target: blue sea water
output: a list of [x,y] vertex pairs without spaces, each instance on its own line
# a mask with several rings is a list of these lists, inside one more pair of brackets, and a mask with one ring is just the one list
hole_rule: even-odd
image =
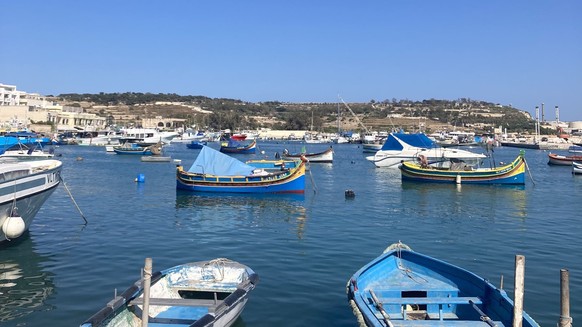
[[[525,187],[453,185],[433,185],[401,182],[398,169],[379,169],[366,161],[359,145],[334,145],[334,164],[312,164],[306,180],[307,188],[304,195],[218,195],[177,192],[175,184],[175,164],[141,162],[139,157],[110,154],[101,147],[64,146],[55,149],[64,163],[62,176],[88,223],[84,226],[82,218],[63,185],[56,190],[37,215],[28,235],[0,248],[0,326],[77,326],[113,298],[115,290],[121,291],[138,279],[146,257],[152,257],[155,271],[186,262],[225,257],[247,264],[259,274],[260,280],[236,326],[356,326],[357,322],[348,304],[345,289],[347,280],[362,266],[377,256],[390,244],[401,240],[415,250],[463,267],[499,285],[502,275],[504,287],[512,297],[515,254],[526,256],[525,310],[543,326],[556,325],[560,312],[560,269],[565,268],[570,272],[571,315],[575,321],[582,319],[582,223],[582,176],[572,176],[570,168],[547,166],[547,151],[527,150],[526,157],[531,174]],[[243,160],[270,157],[286,148],[292,152],[299,151],[304,143],[259,142],[257,155],[238,155]],[[166,153],[189,168],[199,150],[191,150],[181,143],[166,147]],[[509,161],[517,156],[519,148],[496,148],[493,156],[494,162]],[[318,152],[328,145],[307,145],[308,150]],[[345,199],[346,188],[355,191],[355,199]],[[146,181],[138,184],[133,180],[142,173]]]

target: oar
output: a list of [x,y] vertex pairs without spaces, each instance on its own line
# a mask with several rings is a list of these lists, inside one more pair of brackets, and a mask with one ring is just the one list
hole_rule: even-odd
[[375,294],[373,290],[369,289],[371,290],[369,290],[372,297],[374,303],[377,309],[379,310],[383,317],[388,327],[394,327],[387,312],[384,310],[383,305],[378,299]]
[[65,189],[69,195],[73,203],[74,204],[81,215],[81,216],[85,222],[85,226],[86,224],[87,226],[88,222],[81,210],[77,204],[64,180],[61,175],[60,179]]
[[497,326],[478,306],[471,300],[469,300],[469,302],[478,313],[479,314],[482,321],[493,327],[497,327]]

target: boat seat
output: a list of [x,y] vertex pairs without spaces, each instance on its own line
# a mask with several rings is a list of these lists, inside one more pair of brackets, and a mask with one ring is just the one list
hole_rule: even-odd
[[[479,327],[490,326],[486,322],[479,320],[446,320],[442,321],[436,320],[391,320],[392,325],[395,327],[409,327],[436,326],[441,326],[446,327],[450,326],[457,327]],[[497,327],[504,327],[503,323],[499,321],[493,321]]]
[[[215,307],[219,305],[224,301],[220,300],[213,300],[193,299],[171,298],[149,298],[149,305],[154,306],[176,306],[195,307],[199,306],[210,307]],[[133,300],[128,305],[143,305],[143,298],[141,297]]]
[[380,297],[379,300],[384,304],[399,304],[403,305],[408,304],[471,304],[468,302],[471,301],[477,304],[482,304],[481,298],[475,297],[396,297],[389,297],[391,298],[384,297]]

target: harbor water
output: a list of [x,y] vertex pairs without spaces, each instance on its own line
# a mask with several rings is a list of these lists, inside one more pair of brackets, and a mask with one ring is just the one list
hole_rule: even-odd
[[[352,274],[383,251],[389,245],[400,240],[415,250],[465,268],[499,285],[503,275],[503,285],[512,299],[515,255],[525,255],[525,309],[541,326],[555,326],[560,316],[560,269],[565,268],[570,272],[571,315],[574,322],[582,320],[582,176],[572,176],[570,167],[547,166],[547,151],[527,150],[525,155],[529,169],[526,186],[485,186],[402,183],[398,169],[377,168],[365,159],[360,145],[334,145],[334,164],[312,164],[306,176],[306,192],[302,195],[235,195],[193,194],[176,190],[174,162],[141,162],[139,156],[108,154],[103,147],[61,146],[54,151],[64,163],[62,176],[76,203],[88,221],[87,226],[63,185],[58,187],[37,215],[28,234],[21,239],[0,245],[0,326],[78,326],[120,292],[138,279],[146,257],[152,257],[155,271],[182,263],[224,257],[246,264],[259,274],[260,280],[235,327],[282,326],[356,326],[357,322],[347,301],[345,286]],[[276,152],[298,152],[305,145],[310,152],[323,151],[328,145],[258,141],[258,154],[237,156],[243,160],[273,157]],[[190,150],[183,144],[173,144],[165,148],[165,153],[189,168],[199,150]],[[491,159],[497,164],[515,159],[520,150],[515,148],[496,148]],[[345,190],[354,190],[354,198],[345,198]]]

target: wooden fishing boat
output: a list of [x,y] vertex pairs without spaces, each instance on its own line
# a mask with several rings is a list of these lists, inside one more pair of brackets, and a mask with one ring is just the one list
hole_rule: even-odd
[[303,158],[307,159],[310,163],[333,163],[333,148],[330,146],[329,148],[322,152],[315,153],[303,151],[300,153],[291,153],[285,148],[281,156],[285,159],[293,159],[297,160],[303,157]]
[[549,159],[548,164],[551,165],[559,165],[568,166],[572,165],[573,160],[574,161],[582,161],[582,155],[565,156],[552,153],[549,153],[548,156]]
[[572,173],[575,174],[582,174],[582,162],[573,161],[572,164]]
[[[192,327],[213,326],[229,326],[233,324],[242,312],[249,298],[249,294],[255,287],[258,281],[258,275],[250,268],[240,263],[223,258],[212,260],[183,264],[152,274],[148,300],[149,304],[148,317],[149,326],[188,326]],[[83,323],[82,327],[121,326],[132,327],[142,326],[142,310],[144,310],[144,280],[140,279],[122,293],[118,295],[103,308]]]
[[[247,164],[227,155],[205,146],[200,152],[189,170],[185,170],[181,165],[177,165],[177,188],[197,192],[221,192],[244,193],[304,193],[305,187],[305,162],[301,161],[296,167],[281,167],[277,169],[260,168]],[[275,168],[275,161],[270,164]]]
[[[348,299],[361,326],[389,327],[430,326],[512,326],[514,310],[514,304],[505,291],[496,287],[485,279],[464,269],[429,256],[412,251],[409,247],[401,243],[396,243],[387,248],[384,253],[364,266],[352,276],[347,285]],[[540,327],[527,313],[522,312],[522,327]]]
[[222,143],[220,148],[220,152],[227,153],[251,154],[256,152],[256,141],[254,140],[250,143],[245,145],[236,141],[231,139],[226,143]]
[[436,168],[427,164],[425,158],[420,158],[420,162],[403,162],[400,166],[402,180],[428,182],[466,184],[506,184],[521,185],[525,184],[525,173],[526,165],[524,157],[524,152],[521,150],[519,155],[513,162],[499,167],[483,168],[475,168],[460,162],[451,163],[450,168]]
[[568,152],[573,153],[582,153],[582,146],[578,145],[573,145],[568,148]]

